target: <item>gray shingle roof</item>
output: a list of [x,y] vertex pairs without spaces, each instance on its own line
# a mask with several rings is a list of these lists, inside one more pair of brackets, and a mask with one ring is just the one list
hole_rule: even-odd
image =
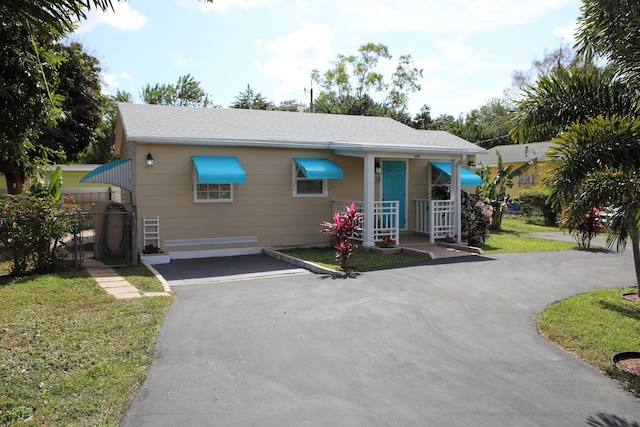
[[484,154],[476,156],[476,164],[482,163],[490,166],[497,165],[497,155],[496,151],[499,152],[503,162],[507,163],[514,162],[525,162],[536,158],[539,161],[548,161],[546,154],[552,144],[549,142],[535,142],[533,143],[498,146],[490,149]]
[[159,143],[168,142],[182,144],[292,146],[354,150],[410,151],[465,154],[485,153],[484,149],[452,134],[442,131],[432,131],[416,130],[390,118],[255,110],[182,107],[121,103],[118,107],[127,140],[148,143]]

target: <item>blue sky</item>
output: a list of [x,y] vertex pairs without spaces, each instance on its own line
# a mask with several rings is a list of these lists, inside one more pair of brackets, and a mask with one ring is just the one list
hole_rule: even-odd
[[499,97],[511,84],[511,75],[514,70],[528,70],[532,60],[558,48],[562,42],[573,45],[573,35],[581,4],[578,0],[220,0],[208,5],[199,0],[132,0],[115,4],[116,12],[102,13],[92,12],[71,38],[84,44],[86,49],[101,61],[104,90],[112,95],[119,89],[132,93],[139,103],[141,88],[147,84],[175,83],[179,76],[190,73],[218,105],[227,108],[248,85],[276,103],[289,99],[309,102],[310,74],[313,69],[326,70],[338,54],[356,54],[359,47],[369,42],[386,44],[394,58],[380,69],[391,72],[399,55],[409,54],[424,72],[421,91],[410,95],[409,112],[414,116],[424,104],[430,105],[433,118],[445,113],[457,116],[479,107],[492,97]]

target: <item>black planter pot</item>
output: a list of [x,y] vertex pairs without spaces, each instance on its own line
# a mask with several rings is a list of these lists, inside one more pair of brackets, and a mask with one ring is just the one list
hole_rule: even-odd
[[611,358],[611,363],[619,369],[625,372],[629,372],[618,366],[618,362],[628,359],[635,359],[640,358],[640,352],[636,352],[632,351],[630,352],[622,352],[614,354]]

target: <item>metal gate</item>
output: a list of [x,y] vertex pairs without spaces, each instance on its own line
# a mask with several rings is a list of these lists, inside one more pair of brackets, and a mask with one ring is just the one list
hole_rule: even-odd
[[138,260],[136,222],[135,210],[133,206],[120,203],[110,202],[99,205],[97,204],[91,212],[82,212],[73,238],[73,252],[77,267],[84,267],[84,259],[93,258],[111,266],[135,266]]

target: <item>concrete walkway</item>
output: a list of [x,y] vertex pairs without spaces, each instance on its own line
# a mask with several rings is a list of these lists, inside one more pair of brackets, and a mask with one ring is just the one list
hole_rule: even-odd
[[83,263],[89,274],[95,279],[99,286],[105,290],[108,294],[113,296],[117,299],[125,299],[158,296],[169,296],[171,291],[167,282],[151,265],[146,265],[156,276],[157,279],[162,283],[165,290],[164,292],[142,292],[123,278],[114,270],[105,264],[92,258],[84,258]]

